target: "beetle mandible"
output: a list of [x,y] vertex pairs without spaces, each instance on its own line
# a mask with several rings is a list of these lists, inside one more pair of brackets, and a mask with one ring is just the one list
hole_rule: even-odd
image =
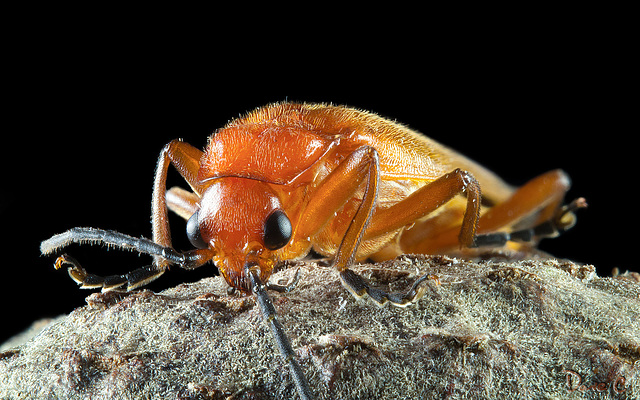
[[[260,299],[266,299],[263,282],[267,282],[275,265],[284,260],[299,259],[313,250],[332,259],[344,286],[357,297],[368,296],[378,304],[409,305],[424,294],[424,281],[434,276],[422,276],[407,293],[388,293],[370,287],[367,281],[349,269],[353,263],[364,259],[383,260],[405,253],[473,255],[476,247],[488,246],[533,247],[540,238],[555,236],[575,224],[574,210],[587,206],[583,198],[561,206],[571,181],[563,171],[553,170],[534,179],[515,190],[492,172],[458,153],[400,124],[371,113],[343,106],[320,104],[275,103],[258,109],[234,120],[211,136],[204,152],[180,140],[175,140],[166,145],[160,155],[155,175],[152,200],[152,240],[135,238],[115,232],[89,228],[75,228],[44,241],[41,247],[43,254],[52,253],[74,242],[97,242],[135,250],[155,256],[153,264],[122,275],[104,277],[88,274],[71,256],[60,256],[55,265],[70,264],[69,273],[82,287],[131,290],[159,277],[172,263],[191,270],[212,260],[230,286],[245,293],[255,292]],[[196,249],[180,252],[173,249],[167,214],[168,208],[187,220],[187,236]],[[166,178],[169,165],[174,166],[189,184],[191,191],[175,187],[167,191]],[[281,329],[272,325],[279,344],[289,344]],[[262,311],[266,315],[275,315],[269,301]],[[299,389],[302,397],[308,394],[308,388]]]

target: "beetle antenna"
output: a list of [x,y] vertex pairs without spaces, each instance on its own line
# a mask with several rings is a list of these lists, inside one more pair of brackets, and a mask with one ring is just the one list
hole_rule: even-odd
[[62,233],[55,235],[41,243],[40,249],[43,255],[48,255],[57,251],[74,243],[102,244],[107,246],[111,246],[126,250],[136,251],[140,253],[155,256],[159,256],[167,260],[177,264],[184,265],[189,261],[186,256],[170,247],[160,245],[149,239],[143,238],[137,238],[114,231],[94,228],[80,227],[76,227]]
[[300,398],[304,400],[308,399],[312,399],[310,387],[297,361],[292,347],[283,327],[277,318],[277,314],[272,302],[265,289],[265,285],[261,280],[259,276],[259,270],[256,264],[247,264],[246,268],[247,274],[250,279],[252,290],[256,296],[264,319],[270,325],[274,338],[282,356],[288,364]]

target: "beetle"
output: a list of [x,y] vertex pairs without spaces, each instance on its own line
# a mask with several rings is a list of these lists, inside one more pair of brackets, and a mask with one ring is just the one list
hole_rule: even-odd
[[[211,135],[204,152],[180,140],[171,141],[160,153],[154,180],[152,200],[152,239],[138,239],[116,232],[90,228],[75,228],[44,241],[40,247],[43,254],[54,253],[72,243],[95,242],[138,251],[154,256],[153,264],[122,275],[104,277],[88,274],[71,256],[63,255],[56,260],[56,268],[68,263],[70,276],[83,287],[110,290],[126,287],[127,292],[159,277],[172,264],[191,270],[212,261],[231,288],[258,295],[263,313],[269,320],[283,355],[293,360],[292,368],[298,368],[283,330],[275,318],[275,311],[265,293],[265,286],[284,291],[292,286],[265,285],[275,266],[282,261],[302,258],[312,250],[331,259],[344,286],[357,297],[369,296],[375,303],[405,306],[416,301],[424,294],[425,280],[438,278],[430,275],[420,277],[406,293],[387,293],[372,287],[348,266],[365,259],[385,260],[404,253],[445,254],[472,257],[484,246],[503,246],[515,251],[531,248],[542,238],[555,236],[575,225],[575,210],[586,206],[585,200],[580,198],[563,207],[563,199],[570,185],[569,177],[561,170],[550,171],[515,189],[492,172],[451,149],[398,123],[368,112],[344,106],[284,102],[259,108],[231,122]],[[182,252],[173,249],[168,219],[168,209],[186,219],[187,236],[195,249]],[[190,191],[175,187],[167,190],[167,172],[170,165],[174,166],[190,186]],[[301,396],[308,396],[308,387],[298,385]],[[294,372],[294,378],[304,380],[301,372]]]

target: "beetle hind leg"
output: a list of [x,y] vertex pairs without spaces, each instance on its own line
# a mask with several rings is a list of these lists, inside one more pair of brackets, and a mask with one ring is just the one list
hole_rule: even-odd
[[[164,273],[164,269],[157,269],[152,266],[141,267],[126,274],[119,275],[101,276],[93,274],[89,274],[73,257],[65,254],[58,257],[54,265],[57,270],[67,264],[69,276],[83,289],[92,289],[101,288],[103,292],[118,289],[130,291],[146,284],[156,279]],[[126,289],[122,287],[126,285]]]
[[431,274],[427,274],[423,275],[417,279],[409,290],[405,293],[400,292],[392,293],[388,293],[376,288],[372,288],[366,280],[361,276],[348,268],[340,272],[340,278],[344,287],[348,289],[357,299],[366,296],[370,297],[378,306],[384,306],[388,303],[398,307],[405,307],[414,303],[424,296],[427,288],[426,282],[430,280],[436,285],[440,284],[438,277]]
[[544,238],[551,238],[556,237],[568,230],[576,224],[576,218],[574,212],[579,209],[586,208],[587,204],[585,198],[579,198],[574,200],[570,203],[558,209],[554,217],[531,228],[517,230],[510,232],[497,232],[481,234],[476,236],[474,242],[473,247],[485,247],[504,246],[508,241],[525,242],[529,242],[534,243]]

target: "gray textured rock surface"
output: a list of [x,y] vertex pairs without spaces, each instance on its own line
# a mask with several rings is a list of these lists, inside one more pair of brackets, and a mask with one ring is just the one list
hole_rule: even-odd
[[[379,308],[368,301],[357,301],[343,288],[332,268],[301,262],[301,279],[296,289],[288,294],[270,293],[317,399],[511,398],[518,399],[636,399],[640,397],[640,283],[633,277],[602,278],[595,275],[593,267],[555,261],[525,261],[514,263],[471,263],[444,257],[401,257],[398,261],[353,268],[378,286],[392,290],[406,290],[418,273],[436,273],[443,284],[433,287],[416,305],[402,309],[393,307]],[[157,399],[245,399],[296,398],[295,389],[253,298],[228,296],[222,278],[209,278],[193,284],[184,284],[156,294],[145,290],[130,294],[92,294],[87,304],[41,331],[36,337],[17,348],[0,352],[0,398]],[[292,277],[295,269],[285,269],[274,276],[275,280]]]

